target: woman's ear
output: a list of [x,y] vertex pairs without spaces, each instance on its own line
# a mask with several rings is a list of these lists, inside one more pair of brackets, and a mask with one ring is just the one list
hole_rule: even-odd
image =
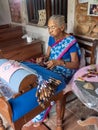
[[64,31],[65,30],[65,26],[63,24],[61,27],[61,31]]

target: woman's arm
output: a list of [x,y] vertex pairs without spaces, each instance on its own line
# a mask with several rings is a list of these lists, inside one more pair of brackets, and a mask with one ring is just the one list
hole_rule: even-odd
[[47,51],[45,56],[48,58],[49,58],[50,54],[51,47],[49,46],[48,45]]
[[51,69],[56,66],[65,66],[66,68],[73,69],[78,69],[79,67],[79,59],[77,53],[78,52],[75,52],[71,53],[71,61],[70,62],[66,62],[63,60],[51,60],[46,63],[47,67],[47,68]]
[[72,53],[71,54],[71,62],[64,62],[65,67],[71,69],[78,69],[79,67],[79,59],[77,53],[78,52],[74,52]]
[[46,55],[43,56],[36,59],[36,63],[40,64],[42,61],[48,59],[50,54],[51,47],[49,45],[47,49]]

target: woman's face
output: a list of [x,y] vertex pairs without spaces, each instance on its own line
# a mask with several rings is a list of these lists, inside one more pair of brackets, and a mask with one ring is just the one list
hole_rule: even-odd
[[60,28],[56,22],[57,21],[51,20],[49,20],[48,23],[48,31],[51,36],[56,37],[60,36],[61,32],[62,34],[62,29]]

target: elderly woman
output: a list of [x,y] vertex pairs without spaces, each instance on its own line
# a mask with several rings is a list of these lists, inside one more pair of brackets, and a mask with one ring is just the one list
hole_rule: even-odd
[[[80,50],[77,42],[74,36],[71,35],[66,33],[65,30],[65,21],[64,16],[60,15],[55,15],[51,16],[48,22],[48,29],[50,36],[49,38],[47,52],[45,56],[44,57],[40,57],[36,59],[36,63],[42,65],[42,62],[48,70],[50,70],[55,73],[59,75],[60,75],[62,80],[67,83],[71,78],[72,76],[76,71],[79,67],[80,55]],[[35,125],[33,126],[38,126],[40,121],[41,123],[44,119],[42,118],[46,117],[45,114],[47,110],[41,113],[33,119],[32,120],[30,123],[31,125],[31,122],[39,122]],[[33,68],[36,69],[36,65],[34,65]],[[28,66],[32,68],[32,65],[28,65]],[[49,74],[43,74],[46,76]],[[42,68],[41,71],[42,73]]]
[[[48,68],[57,73],[62,75],[67,82],[69,81],[69,80],[75,72],[79,67],[80,55],[80,50],[77,42],[74,36],[71,35],[66,33],[65,30],[65,21],[64,16],[60,15],[55,15],[51,16],[48,22],[48,30],[50,35],[49,39],[47,52],[44,58],[48,59],[48,61],[44,63],[47,67]],[[38,63],[41,63],[43,59],[43,57],[36,59],[37,64]]]

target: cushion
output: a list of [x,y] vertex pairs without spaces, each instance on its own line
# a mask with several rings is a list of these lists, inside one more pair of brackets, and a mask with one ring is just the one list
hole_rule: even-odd
[[36,88],[34,88],[29,91],[25,93],[20,96],[19,96],[16,98],[11,98],[8,102],[10,103],[12,110],[12,114],[13,112],[12,117],[13,122],[17,121],[17,120],[29,112],[33,109],[35,109],[38,105],[37,99],[35,95],[36,91]]

